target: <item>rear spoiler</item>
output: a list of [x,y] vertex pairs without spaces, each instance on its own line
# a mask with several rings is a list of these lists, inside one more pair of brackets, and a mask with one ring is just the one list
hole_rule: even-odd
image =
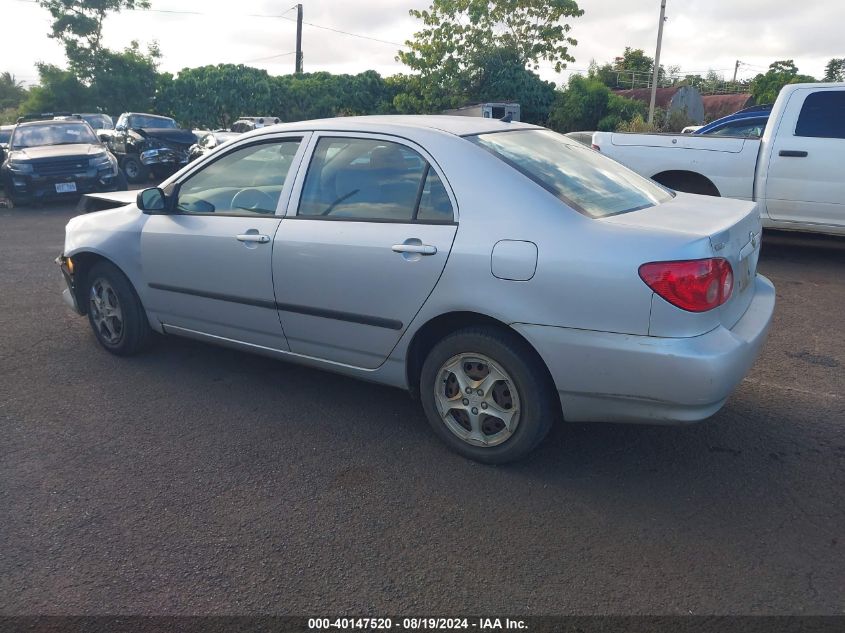
[[115,192],[86,194],[82,196],[76,208],[76,212],[81,214],[88,213],[121,207],[136,202],[138,191],[117,191]]

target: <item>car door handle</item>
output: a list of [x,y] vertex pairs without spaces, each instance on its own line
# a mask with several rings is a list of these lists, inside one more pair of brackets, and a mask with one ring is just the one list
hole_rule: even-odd
[[270,238],[268,235],[253,233],[248,233],[246,234],[240,234],[236,236],[236,240],[243,242],[251,242],[264,244],[270,242]]
[[405,243],[403,244],[397,244],[392,246],[392,251],[398,253],[409,253],[429,256],[430,255],[434,255],[438,252],[436,246],[423,244],[409,244]]
[[779,150],[779,156],[786,157],[808,157],[808,151],[793,150]]

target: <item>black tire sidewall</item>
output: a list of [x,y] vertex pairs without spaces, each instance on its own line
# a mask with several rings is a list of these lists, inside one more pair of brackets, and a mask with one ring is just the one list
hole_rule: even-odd
[[[437,435],[454,450],[471,459],[484,463],[493,464],[510,462],[523,458],[544,438],[550,428],[556,413],[553,398],[556,394],[536,354],[515,336],[502,329],[490,328],[469,328],[451,334],[434,346],[424,362],[420,377],[420,398],[428,420]],[[489,447],[474,446],[463,441],[452,432],[441,419],[435,402],[434,387],[440,369],[447,360],[461,353],[477,353],[485,355],[498,364],[510,375],[519,396],[521,409],[519,423],[513,435],[500,445]]]
[[150,330],[144,310],[131,284],[122,272],[113,265],[107,262],[100,262],[92,267],[87,276],[85,290],[85,301],[90,301],[90,295],[93,284],[99,279],[107,281],[113,289],[117,297],[123,318],[123,330],[118,343],[111,343],[105,340],[94,323],[90,303],[86,306],[89,323],[95,336],[100,344],[109,352],[121,356],[134,354],[145,346],[149,338]]
[[[128,155],[124,158],[122,167],[128,182],[135,183],[141,183],[148,179],[149,175],[148,168],[141,163],[139,158],[133,155]],[[131,169],[127,169],[127,165],[134,165],[136,168],[136,174],[134,177],[130,176]]]

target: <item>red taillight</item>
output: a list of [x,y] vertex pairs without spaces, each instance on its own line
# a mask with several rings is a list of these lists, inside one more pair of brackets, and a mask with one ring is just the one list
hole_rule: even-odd
[[594,143],[591,146],[593,150],[595,150],[599,152],[601,151],[600,146]]
[[658,262],[643,264],[639,269],[639,275],[650,288],[668,302],[682,309],[693,312],[704,312],[722,305],[730,298],[733,287],[733,275],[730,263],[723,257],[697,260]]

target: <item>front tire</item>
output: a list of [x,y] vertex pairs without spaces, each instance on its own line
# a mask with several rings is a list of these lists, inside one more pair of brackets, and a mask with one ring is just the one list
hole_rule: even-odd
[[532,451],[547,434],[558,414],[555,389],[541,361],[530,347],[516,335],[501,328],[485,327],[471,327],[454,332],[435,345],[423,363],[420,379],[420,393],[423,407],[429,422],[437,435],[455,451],[473,460],[490,464],[499,464],[519,460]]
[[152,335],[143,306],[130,282],[120,270],[108,262],[100,262],[93,266],[87,276],[87,310],[89,322],[98,341],[108,352],[122,356],[134,355],[149,345]]
[[129,182],[134,184],[146,182],[149,178],[149,168],[141,163],[139,157],[130,154],[124,157],[122,164],[122,168],[128,181]]

